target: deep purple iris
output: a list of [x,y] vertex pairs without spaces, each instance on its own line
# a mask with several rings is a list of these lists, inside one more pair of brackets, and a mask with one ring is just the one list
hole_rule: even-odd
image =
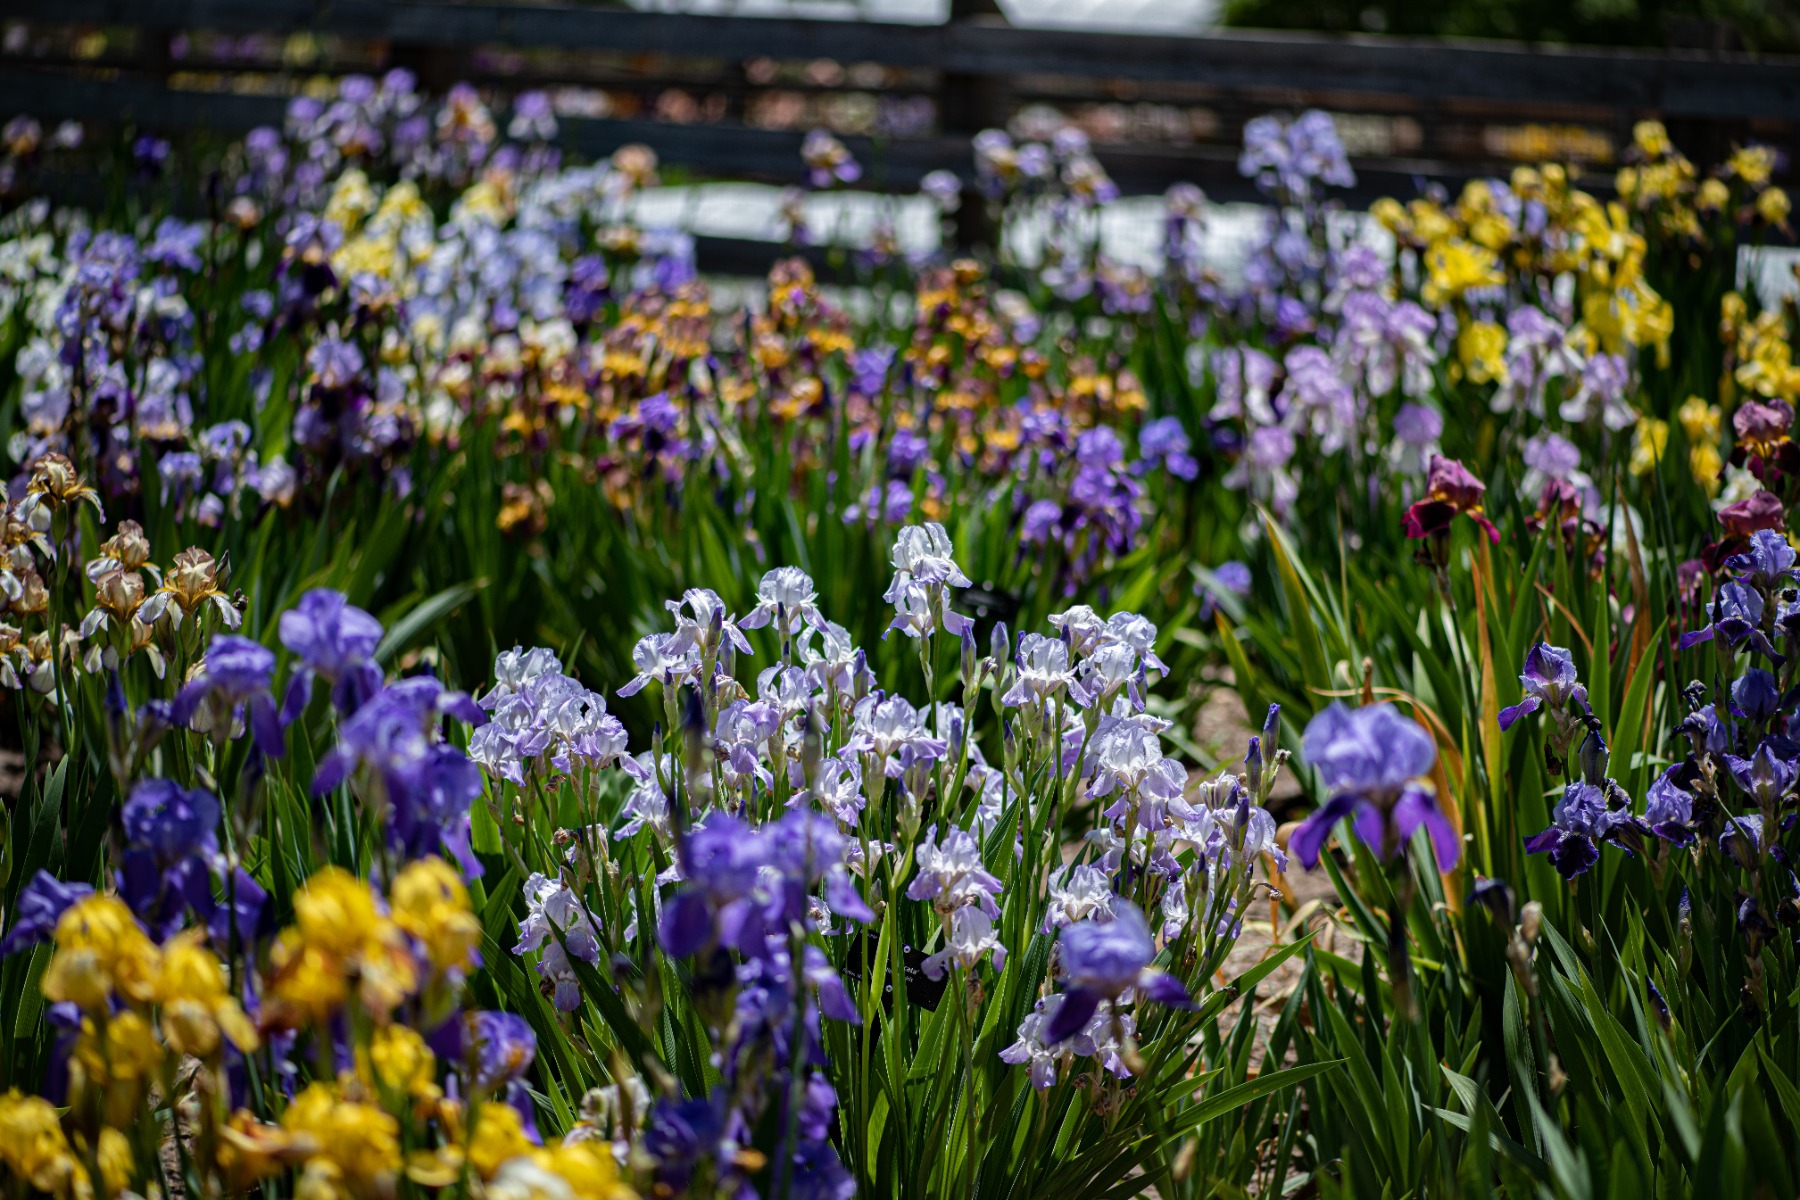
[[213,917],[215,907],[209,863],[218,853],[217,829],[221,811],[218,800],[204,789],[185,789],[166,778],[151,778],[138,783],[122,807],[121,817],[127,847],[118,877],[119,891],[130,907],[160,940],[179,929],[190,907],[204,920]]
[[1651,783],[1646,793],[1644,820],[1656,835],[1677,845],[1688,845],[1694,840],[1693,821],[1693,796],[1685,784],[1693,764],[1683,763],[1668,768]]
[[478,726],[488,718],[464,693],[446,691],[435,678],[420,676],[394,682],[373,696],[340,726],[338,745],[321,760],[312,785],[315,796],[331,790],[359,770],[383,788],[389,808],[389,838],[408,858],[449,850],[472,877],[483,872],[469,845],[469,807],[484,789],[480,769],[461,751],[441,741],[437,728],[441,716],[448,715]]
[[1784,657],[1776,651],[1760,627],[1765,604],[1763,596],[1753,588],[1739,582],[1727,582],[1718,589],[1708,610],[1712,622],[1700,629],[1684,633],[1679,640],[1678,647],[1684,650],[1718,636],[1734,646],[1746,642],[1756,651],[1778,665],[1784,662]]
[[41,943],[49,938],[63,912],[76,901],[93,893],[92,887],[83,883],[64,883],[41,868],[19,893],[11,913],[12,923],[0,945],[0,958],[9,956],[27,947]]
[[1139,433],[1139,446],[1140,460],[1135,469],[1141,474],[1161,465],[1177,478],[1187,481],[1195,479],[1199,472],[1199,463],[1191,456],[1191,441],[1177,417],[1164,417],[1146,424]]
[[1781,706],[1781,695],[1774,676],[1767,671],[1752,667],[1731,684],[1731,710],[1734,716],[1758,724],[1764,723],[1774,716]]
[[1560,712],[1572,700],[1585,711],[1589,711],[1586,688],[1579,683],[1571,652],[1540,642],[1528,650],[1520,680],[1526,694],[1520,703],[1500,710],[1498,723],[1503,732],[1521,717],[1532,713],[1547,705],[1552,712]]
[[750,956],[769,955],[772,938],[779,943],[793,922],[807,922],[807,899],[822,881],[828,906],[839,915],[862,922],[873,919],[842,862],[847,842],[830,819],[796,808],[775,823],[755,829],[727,813],[714,813],[684,839],[680,859],[686,882],[664,907],[658,929],[664,951],[674,957],[687,957],[713,944]]
[[1527,853],[1548,853],[1553,865],[1564,879],[1571,879],[1589,869],[1598,859],[1600,841],[1618,843],[1627,835],[1649,833],[1649,827],[1623,807],[1609,807],[1606,787],[1580,779],[1569,783],[1553,811],[1551,826],[1524,841]]
[[205,789],[184,789],[168,778],[151,778],[138,783],[123,806],[121,817],[128,845],[153,854],[159,864],[166,866],[192,854],[210,855],[218,853],[217,830],[221,810],[217,799]]
[[1738,582],[1747,584],[1766,594],[1788,583],[1800,575],[1796,567],[1796,552],[1782,533],[1774,529],[1760,529],[1751,533],[1747,550],[1727,559],[1724,566],[1738,573]]
[[1797,773],[1796,763],[1790,758],[1777,753],[1776,738],[1761,743],[1749,758],[1728,754],[1724,756],[1727,767],[1739,787],[1765,811],[1774,811],[1792,787]]

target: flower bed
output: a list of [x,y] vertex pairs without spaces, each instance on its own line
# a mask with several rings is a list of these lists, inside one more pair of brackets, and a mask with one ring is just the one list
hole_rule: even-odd
[[[0,1157],[20,1193],[573,1196],[1078,1196],[1616,1190],[1792,1191],[1800,1122],[1794,990],[1794,599],[1791,313],[1734,290],[1740,240],[1788,234],[1773,151],[1748,146],[1704,177],[1648,122],[1605,201],[1555,164],[1343,215],[1330,193],[1354,177],[1327,115],[1251,122],[1241,165],[1272,201],[1238,285],[1199,256],[1204,197],[1171,191],[1157,276],[1101,254],[1097,214],[1116,193],[1082,138],[979,137],[973,175],[999,226],[1050,229],[1039,259],[902,259],[887,240],[828,252],[853,294],[787,259],[751,311],[717,309],[682,236],[632,221],[657,164],[641,146],[590,167],[558,162],[549,107],[521,97],[505,135],[473,88],[429,102],[400,74],[301,101],[218,163],[205,220],[168,214],[155,181],[95,215],[25,199],[0,219],[0,384],[10,432],[0,676],[27,771],[8,813],[0,987],[19,1004],[0,1036]],[[1194,724],[1224,677],[1260,723],[1242,756],[1208,762]],[[14,121],[6,136],[15,189],[72,137]],[[844,147],[820,133],[804,149],[814,189],[860,178]],[[1300,906],[1283,872],[1326,872],[1336,902]],[[1220,973],[1248,925],[1270,950],[1235,981]],[[134,170],[175,171],[167,146],[139,139]]]

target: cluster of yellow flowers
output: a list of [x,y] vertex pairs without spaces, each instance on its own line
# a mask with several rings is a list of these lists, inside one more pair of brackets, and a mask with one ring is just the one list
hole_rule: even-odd
[[[1509,382],[1509,350],[1520,350],[1506,328],[1479,314],[1551,294],[1559,277],[1574,280],[1575,322],[1560,335],[1573,360],[1652,349],[1659,369],[1669,367],[1674,308],[1646,281],[1646,263],[1654,255],[1690,253],[1722,235],[1717,221],[1732,226],[1755,221],[1786,229],[1790,205],[1786,192],[1770,183],[1775,158],[1767,147],[1743,147],[1706,178],[1673,146],[1663,125],[1647,120],[1636,125],[1630,163],[1615,176],[1618,199],[1607,204],[1575,186],[1568,168],[1557,165],[1516,169],[1503,193],[1483,181],[1470,182],[1454,202],[1378,200],[1371,214],[1419,259],[1421,299],[1459,319],[1451,375],[1478,384]],[[1688,467],[1695,481],[1715,496],[1721,487],[1723,417],[1741,394],[1793,402],[1800,397],[1800,367],[1794,364],[1784,312],[1772,309],[1751,318],[1745,298],[1732,292],[1725,296],[1720,329],[1728,357],[1716,402],[1692,395],[1672,414],[1686,441]],[[1672,423],[1651,414],[1640,414],[1634,426],[1628,467],[1635,476],[1650,473],[1666,451]]]
[[[267,988],[269,1025],[295,1028],[324,1023],[354,997],[363,1015],[384,1023],[404,1000],[417,996],[440,1016],[453,1009],[463,973],[473,967],[482,930],[470,907],[466,887],[454,869],[439,858],[424,858],[407,865],[394,880],[386,913],[368,883],[335,866],[316,873],[294,897],[295,924],[278,935],[271,952]],[[413,952],[414,943],[424,949],[423,962]]]
[[323,215],[344,233],[344,241],[331,256],[330,263],[340,279],[349,279],[362,274],[373,275],[392,287],[411,287],[412,268],[429,258],[436,246],[435,221],[416,184],[410,181],[398,182],[378,193],[362,170],[351,168],[338,177]]
[[55,927],[56,952],[42,979],[42,992],[50,1001],[71,1003],[81,1011],[81,1024],[70,1061],[70,1106],[81,1109],[93,1104],[110,1125],[127,1125],[135,1119],[149,1088],[168,1063],[165,1052],[214,1062],[227,1042],[244,1052],[255,1049],[260,1038],[229,989],[226,968],[204,944],[203,930],[184,930],[160,946],[151,940],[128,907],[115,895],[94,895],[80,899],[66,910]]
[[[294,895],[295,923],[276,939],[265,981],[261,1031],[239,1004],[226,965],[206,946],[204,930],[185,930],[158,946],[119,897],[103,894],[80,897],[59,918],[41,991],[49,1001],[75,1006],[81,1022],[70,1053],[68,1110],[15,1091],[0,1096],[0,1166],[38,1191],[65,1200],[159,1194],[159,1155],[178,1143],[181,1170],[206,1190],[235,1196],[291,1171],[298,1200],[374,1200],[391,1196],[402,1179],[433,1189],[466,1182],[487,1196],[576,1200],[631,1200],[608,1142],[583,1125],[562,1145],[540,1146],[527,1135],[518,1110],[465,1085],[462,1098],[450,1098],[440,1084],[439,1061],[419,1031],[457,1018],[461,977],[474,966],[482,930],[460,876],[440,858],[413,861],[396,875],[384,905],[370,884],[334,866],[318,872]],[[355,1065],[304,1087],[269,1121],[241,1108],[228,1114],[223,1055],[228,1046],[248,1056],[260,1046],[262,1030],[309,1028],[318,1038],[348,1032]],[[154,1095],[175,1100],[179,1131],[142,1118]]]
[[1741,147],[1709,177],[1701,180],[1693,163],[1675,148],[1661,123],[1643,120],[1634,129],[1635,163],[1619,169],[1614,182],[1622,203],[1652,217],[1658,232],[1668,238],[1704,243],[1710,235],[1705,222],[1726,213],[1735,221],[1753,218],[1785,230],[1792,203],[1784,189],[1769,184],[1775,164],[1774,152],[1765,146]]
[[[259,1046],[259,1034],[231,993],[226,967],[205,945],[202,930],[182,931],[158,947],[120,898],[91,894],[70,905],[55,925],[56,950],[42,978],[41,991],[50,1002],[74,1006],[80,1023],[68,1057],[68,1110],[64,1115],[42,1098],[12,1092],[0,1097],[0,1162],[37,1190],[67,1200],[120,1196],[155,1160],[160,1141],[142,1118],[153,1091],[172,1096],[180,1072],[203,1109],[208,1108],[226,1045],[247,1053]],[[198,1069],[178,1072],[184,1063],[198,1063]]]
[[[426,1188],[445,1189],[467,1182],[477,1193],[499,1200],[634,1200],[635,1192],[622,1181],[609,1141],[577,1135],[540,1147],[527,1136],[517,1109],[503,1102],[463,1103],[439,1098],[430,1080],[436,1066],[430,1050],[410,1027],[393,1026],[375,1037],[376,1057],[332,1082],[312,1082],[288,1104],[278,1123],[261,1123],[241,1109],[220,1132],[219,1168],[224,1189],[236,1195],[291,1169],[296,1171],[295,1200],[371,1200],[391,1196],[402,1179]],[[433,1135],[438,1144],[424,1149],[419,1140]]]
[[[1427,306],[1464,315],[1471,300],[1538,294],[1539,286],[1565,275],[1575,278],[1581,323],[1579,329],[1610,354],[1631,348],[1654,347],[1660,363],[1666,363],[1674,311],[1643,276],[1647,244],[1622,203],[1605,203],[1573,186],[1566,166],[1516,167],[1509,182],[1514,203],[1504,203],[1489,182],[1472,180],[1452,205],[1421,197],[1403,205],[1394,199],[1377,200],[1370,212],[1402,245],[1417,251],[1422,269],[1421,296]],[[1458,349],[1465,368],[1495,378],[1497,327],[1464,334]],[[1527,210],[1542,213],[1542,220],[1526,219]]]
[[[1677,411],[1677,419],[1681,426],[1689,449],[1689,466],[1692,478],[1714,496],[1719,491],[1721,474],[1724,464],[1720,448],[1723,421],[1720,407],[1699,396],[1689,396]],[[1634,450],[1633,471],[1637,471],[1637,458]],[[1660,457],[1661,446],[1656,450]]]
[[95,1194],[89,1163],[98,1164],[102,1196],[118,1197],[132,1182],[135,1160],[131,1143],[117,1128],[102,1128],[91,1148],[83,1134],[66,1134],[59,1111],[44,1098],[24,1095],[15,1090],[0,1095],[0,1166],[39,1192],[65,1200],[90,1200]]
[[1751,319],[1744,296],[1730,291],[1722,300],[1720,334],[1727,353],[1726,378],[1721,381],[1722,390],[1729,394],[1739,389],[1748,396],[1765,400],[1778,399],[1793,403],[1800,398],[1800,365],[1795,365],[1786,315],[1782,309],[1767,309]]

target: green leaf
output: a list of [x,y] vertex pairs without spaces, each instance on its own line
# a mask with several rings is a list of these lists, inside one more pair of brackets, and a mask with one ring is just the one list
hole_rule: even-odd
[[[1612,734],[1611,749],[1612,772],[1633,796],[1642,794],[1639,778],[1647,769],[1633,766],[1633,758],[1642,747],[1641,742],[1656,673],[1656,657],[1647,652],[1639,663],[1627,687]],[[1650,639],[1650,646],[1660,646],[1666,621],[1657,626]]]
[[1286,533],[1264,512],[1262,518],[1276,566],[1286,604],[1290,628],[1286,632],[1299,651],[1304,682],[1311,695],[1308,699],[1315,705],[1321,702],[1323,694],[1331,690],[1331,679],[1318,624]]
[[487,585],[484,579],[450,586],[415,605],[403,616],[391,623],[377,648],[375,656],[378,662],[385,663],[400,651],[410,646],[414,639],[440,623],[465,602]]
[[1184,1113],[1168,1127],[1170,1135],[1185,1133],[1261,1097],[1320,1076],[1344,1064],[1343,1058],[1301,1065],[1259,1075],[1256,1079],[1234,1086],[1207,1098]]

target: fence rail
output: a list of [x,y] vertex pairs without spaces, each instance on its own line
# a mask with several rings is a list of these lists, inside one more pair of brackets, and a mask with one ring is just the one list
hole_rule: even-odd
[[[869,167],[869,185],[905,189],[934,168],[970,173],[969,133],[1042,105],[1089,124],[1098,156],[1126,192],[1146,193],[1189,179],[1223,200],[1247,196],[1233,159],[1244,118],[1265,108],[1316,105],[1368,126],[1350,143],[1361,195],[1410,193],[1417,178],[1459,179],[1542,157],[1574,156],[1608,168],[1627,142],[1634,120],[1661,116],[1696,159],[1709,159],[1750,138],[1800,150],[1800,59],[1235,32],[1146,36],[1016,28],[979,16],[939,25],[698,16],[591,7],[399,0],[7,0],[5,51],[0,54],[0,116],[26,111],[41,118],[234,133],[280,119],[285,96],[316,73],[429,63],[428,83],[469,76],[498,92],[564,82],[597,88],[609,117],[563,116],[564,141],[575,150],[598,155],[633,140],[648,143],[667,161],[718,175],[785,180],[797,176],[804,127],[833,124]],[[170,47],[200,34],[329,40],[336,49],[303,64],[200,55]],[[831,118],[833,98],[851,95],[863,106],[911,96],[931,117],[875,138]],[[800,66],[874,64],[890,74],[876,83],[804,76]],[[78,47],[85,32],[125,33],[135,52],[120,58]],[[703,116],[657,119],[677,92]],[[748,62],[770,64],[752,78]]]
[[1641,109],[1672,117],[1800,119],[1800,60],[1674,52],[1660,53],[1374,38],[1239,32],[1157,36],[1017,28],[978,20],[931,25],[829,20],[716,17],[592,8],[370,0],[9,0],[6,16],[29,21],[251,32],[309,31],[416,45],[463,47],[481,45],[542,46],[681,55],[866,61],[968,74],[1116,77],[1232,88],[1352,93],[1431,100],[1462,98],[1532,105],[1555,103]]

